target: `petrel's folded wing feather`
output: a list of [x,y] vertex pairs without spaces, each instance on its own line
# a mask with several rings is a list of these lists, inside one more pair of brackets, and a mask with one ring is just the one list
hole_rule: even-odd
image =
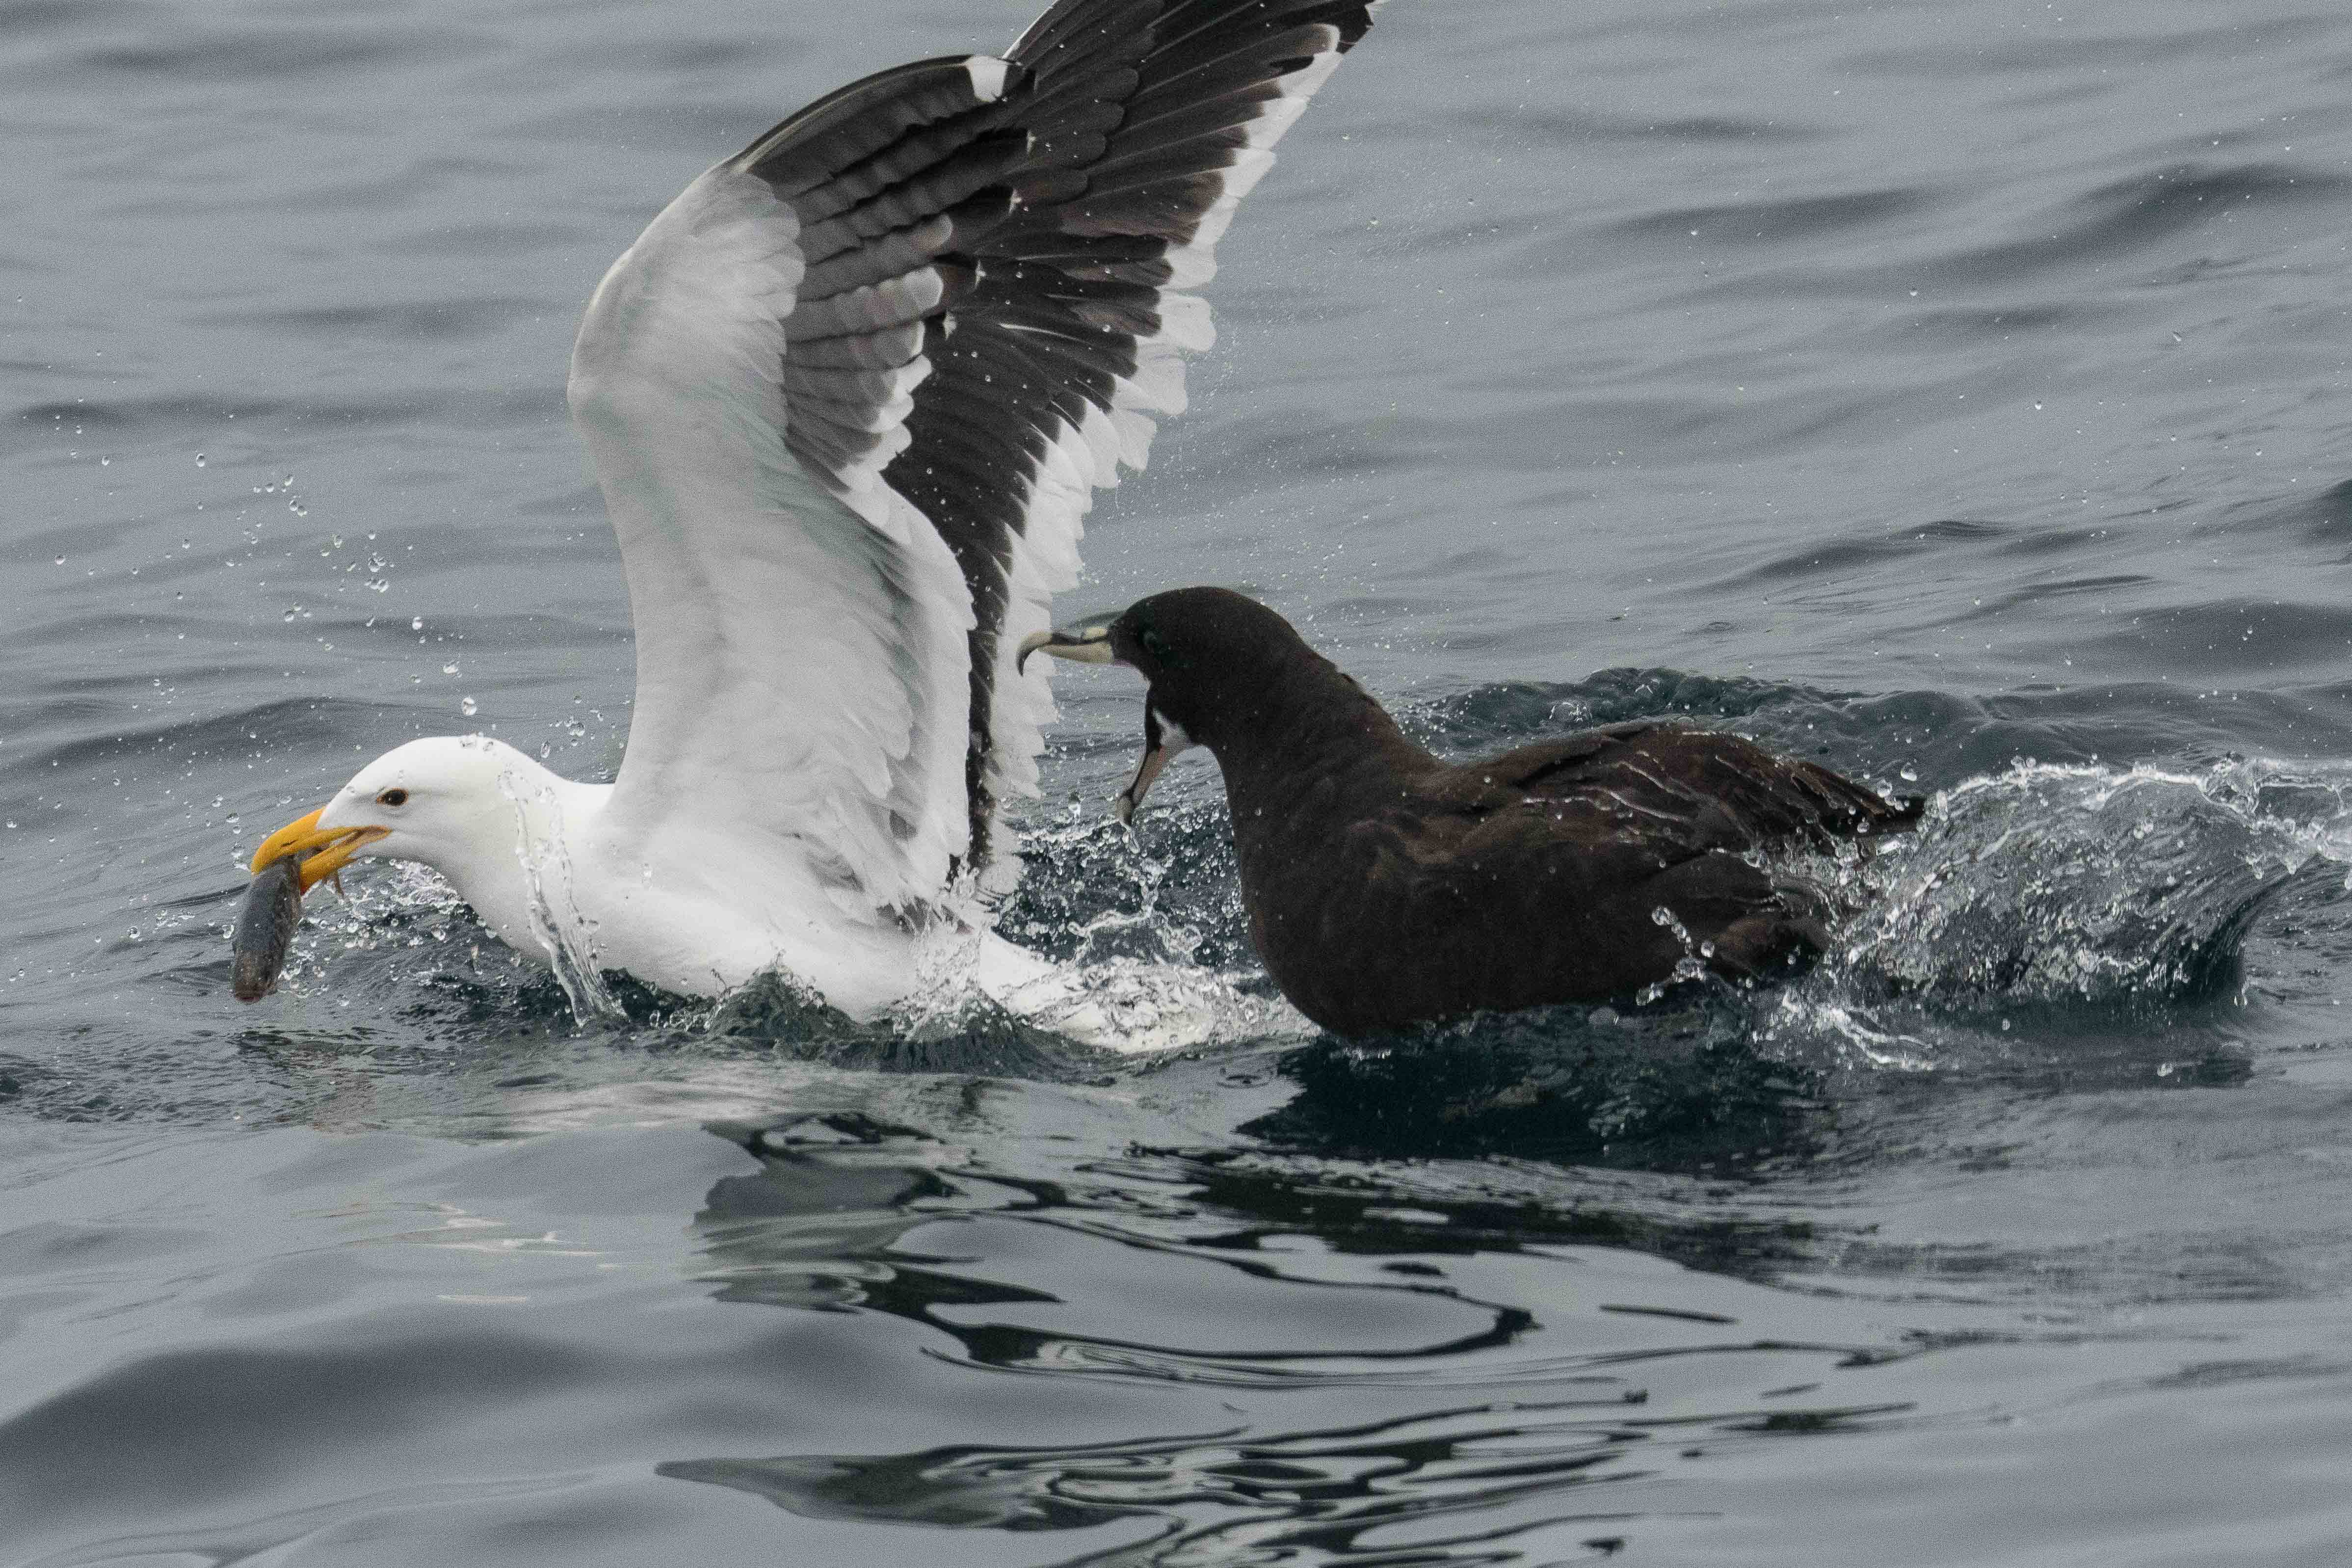
[[1204,280],[1230,211],[1271,161],[1267,148],[1370,22],[1365,0],[1064,0],[1003,59],[971,57],[919,62],[865,79],[811,105],[695,182],[617,262],[593,299],[575,349],[570,394],[622,543],[638,637],[638,691],[630,743],[607,818],[648,851],[662,822],[685,812],[731,832],[797,835],[852,902],[903,906],[937,893],[958,865],[986,865],[996,799],[1030,788],[1049,700],[1041,673],[1020,678],[1013,662],[1020,637],[1047,625],[1050,595],[1076,581],[1082,514],[1121,462],[1141,467],[1157,415],[1181,411],[1181,350],[1209,346],[1206,308],[1179,289]]

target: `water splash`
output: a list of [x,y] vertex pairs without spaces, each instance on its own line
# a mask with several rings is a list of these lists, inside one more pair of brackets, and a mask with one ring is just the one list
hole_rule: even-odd
[[[2352,855],[2352,769],[2263,760],[2233,760],[2198,769],[2019,763],[1939,794],[1914,832],[1852,862],[1816,862],[1813,878],[1852,910],[1840,942],[1810,976],[1763,999],[1755,1027],[1758,1044],[1782,1058],[1875,1071],[1923,1072],[1963,1066],[2015,1067],[2054,1037],[2073,1042],[2057,1057],[2086,1068],[2103,1052],[2126,1079],[2174,1077],[2144,1045],[2243,1001],[2242,952],[2262,913],[2299,886],[2343,887]],[[2195,1073],[2210,1078],[2217,1063],[2200,1059]]]
[[2347,820],[2341,783],[2267,763],[2227,763],[2191,773],[2146,764],[2126,769],[2021,763],[2000,773],[1968,781],[1936,798],[1916,831],[1847,872],[1847,889],[1870,899],[1823,966],[1833,976],[1931,996],[1948,1005],[1998,1005],[2014,1001],[2126,1003],[2207,995],[2229,981],[2246,926],[2263,903],[2299,874],[2328,866],[2341,872]]
[[573,895],[575,879],[564,831],[562,796],[551,784],[532,782],[509,768],[499,774],[499,792],[517,806],[517,856],[527,881],[531,925],[579,1025],[625,1018],[625,1011],[603,979],[595,942],[596,922],[581,910]]

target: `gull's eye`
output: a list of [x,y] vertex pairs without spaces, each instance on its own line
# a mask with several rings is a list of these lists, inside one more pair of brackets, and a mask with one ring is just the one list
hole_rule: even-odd
[[377,804],[389,807],[398,807],[405,804],[409,793],[404,788],[394,787],[383,791],[375,797]]

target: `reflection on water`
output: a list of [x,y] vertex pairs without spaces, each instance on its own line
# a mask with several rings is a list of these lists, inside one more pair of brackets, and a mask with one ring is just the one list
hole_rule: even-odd
[[[1376,1174],[1333,1161],[1138,1154],[1070,1173],[1112,1180],[1108,1186],[1013,1179],[951,1163],[967,1155],[916,1131],[851,1112],[728,1130],[761,1159],[759,1172],[717,1182],[695,1221],[711,1281],[726,1302],[891,1314],[934,1331],[940,1354],[1002,1374],[1158,1382],[1223,1392],[1234,1418],[1211,1430],[1064,1445],[950,1445],[870,1456],[804,1453],[667,1459],[659,1474],[751,1492],[805,1518],[1013,1531],[1084,1531],[1125,1520],[1147,1524],[1144,1535],[1053,1557],[1067,1563],[1536,1563],[1567,1545],[1604,1552],[1623,1541],[1600,1527],[1626,1517],[1598,1487],[1641,1479],[1745,1442],[1804,1434],[1866,1434],[1911,1422],[1913,1403],[1818,1397],[1824,1375],[1884,1365],[1923,1352],[1919,1342],[1829,1344],[1759,1335],[1728,1314],[1651,1300],[1606,1248],[1630,1247],[1766,1275],[1805,1252],[1804,1229],[1755,1221],[1680,1225],[1666,1216],[1383,1190]],[[1230,1344],[1170,1343],[1149,1331],[1193,1335],[1214,1326]],[[1208,1316],[1155,1294],[1158,1289],[1220,1302]],[[1339,1418],[1368,1398],[1411,1414]],[[1485,1293],[1507,1279],[1512,1300]]]
[[[663,1475],[738,1488],[812,1517],[1023,1531],[1079,1531],[1126,1519],[1153,1520],[1160,1527],[1148,1541],[1057,1559],[1070,1564],[1522,1563],[1542,1537],[1573,1526],[1590,1529],[1625,1517],[1580,1489],[1644,1473],[1627,1460],[1650,1434],[1606,1415],[1565,1414],[1637,1402],[1631,1396],[1525,1405],[1505,1423],[1485,1405],[1348,1428],[1255,1437],[1234,1430],[1057,1450],[946,1448],[897,1456],[678,1461],[661,1466]],[[1409,1526],[1412,1549],[1402,1553],[1378,1534]],[[1623,1544],[1622,1536],[1597,1535],[1577,1543],[1601,1552]]]
[[1285,1056],[1281,1066],[1301,1089],[1291,1104],[1244,1129],[1276,1142],[1393,1158],[1491,1154],[1674,1171],[1735,1170],[1801,1156],[1817,1143],[1830,1111],[1813,1069],[1757,1054],[1748,998],[1735,994],[1718,998],[1675,997],[1666,1005],[1636,1009],[1566,1007],[1448,1026],[1399,1041],[1375,1044],[1321,1042]]

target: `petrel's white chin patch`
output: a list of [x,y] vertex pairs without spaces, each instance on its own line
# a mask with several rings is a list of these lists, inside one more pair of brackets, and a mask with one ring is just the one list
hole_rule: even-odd
[[1170,761],[1194,745],[1181,725],[1167,718],[1156,706],[1147,703],[1145,735],[1146,744],[1135,776],[1115,802],[1115,816],[1123,825],[1130,825],[1144,798]]
[[1157,725],[1160,748],[1169,759],[1192,748],[1195,744],[1181,726],[1155,708],[1150,713]]

